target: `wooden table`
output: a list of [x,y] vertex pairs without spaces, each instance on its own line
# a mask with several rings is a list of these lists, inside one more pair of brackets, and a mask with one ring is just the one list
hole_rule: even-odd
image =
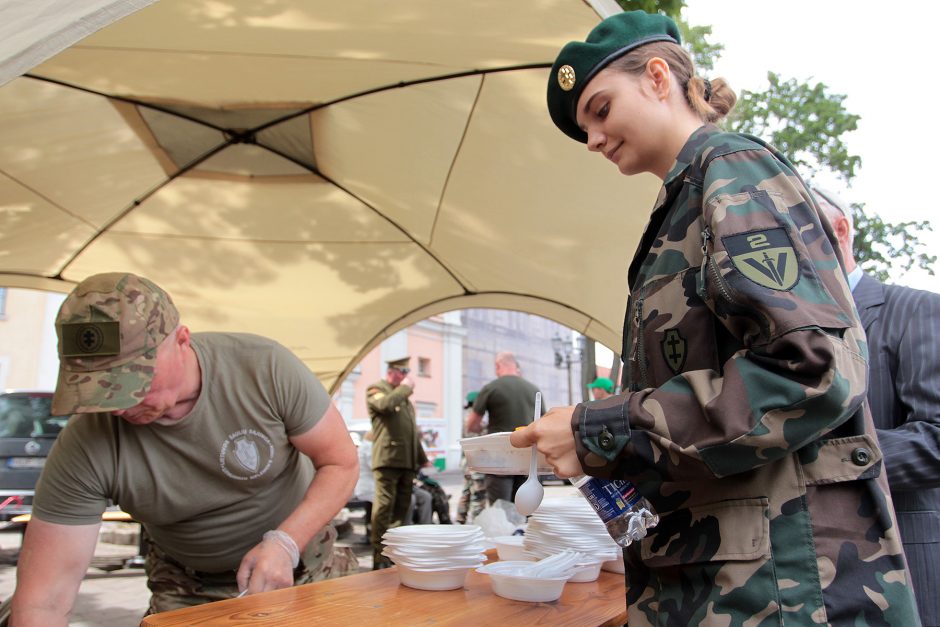
[[387,569],[360,574],[152,615],[143,619],[141,627],[161,627],[190,625],[227,626],[251,624],[268,626],[335,625],[362,627],[377,625],[454,625],[479,627],[485,625],[549,625],[554,626],[623,625],[626,620],[626,611],[623,575],[602,571],[597,581],[588,583],[567,583],[561,599],[550,603],[527,603],[502,598],[492,592],[489,577],[471,570],[462,589],[447,591],[422,591],[400,585],[395,567]]

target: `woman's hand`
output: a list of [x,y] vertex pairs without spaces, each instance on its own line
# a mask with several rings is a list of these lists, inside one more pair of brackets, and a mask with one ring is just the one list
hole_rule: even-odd
[[553,467],[555,476],[561,479],[584,474],[584,472],[577,457],[573,433],[571,427],[571,418],[575,407],[554,407],[542,417],[525,427],[510,434],[510,442],[514,447],[522,448],[534,445],[542,453]]

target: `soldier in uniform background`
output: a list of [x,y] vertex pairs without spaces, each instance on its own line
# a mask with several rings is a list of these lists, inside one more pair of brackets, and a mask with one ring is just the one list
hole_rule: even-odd
[[159,612],[235,597],[242,591],[257,593],[358,571],[353,551],[332,546],[337,534],[329,523],[347,501],[357,480],[357,455],[344,421],[323,386],[299,359],[278,343],[255,335],[232,333],[193,333],[183,324],[170,296],[151,281],[125,272],[92,275],[77,285],[61,305],[56,321],[60,367],[52,414],[72,416],[49,455],[39,482],[18,566],[12,616],[14,625],[64,625],[96,546],[102,513],[112,501],[142,524],[151,542],[145,566],[151,593],[150,612]]
[[415,417],[415,408],[409,399],[414,389],[414,382],[408,375],[410,357],[387,361],[386,378],[370,385],[366,390],[368,411],[371,419],[374,438],[372,453],[372,465],[375,487],[375,499],[373,505],[371,532],[373,551],[373,569],[382,569],[391,565],[391,561],[382,554],[382,537],[387,529],[405,524],[411,500],[413,483],[418,469],[429,462],[421,444]]
[[[480,431],[484,414],[487,415],[489,433],[509,432],[532,421],[535,408],[535,395],[540,392],[536,386],[521,376],[521,369],[513,353],[505,351],[497,354],[494,361],[495,371],[497,378],[483,386],[474,402],[465,424],[466,432]],[[492,505],[498,500],[513,501],[517,490],[527,480],[527,475],[501,475],[485,474],[485,482],[488,504]],[[545,404],[541,406],[544,414]]]
[[604,400],[556,409],[510,438],[514,446],[537,445],[562,478],[581,474],[631,480],[660,514],[659,526],[624,551],[629,624],[638,625],[762,624],[917,625],[918,618],[871,415],[866,402],[867,347],[831,229],[823,226],[811,194],[787,160],[757,138],[724,132],[712,124],[729,113],[737,97],[724,80],[698,77],[673,20],[636,11],[605,18],[583,41],[569,42],[560,53],[549,76],[548,105],[553,122],[566,134],[607,158],[625,175],[651,172],[664,183],[629,271],[630,292],[622,353],[627,378],[624,392]]

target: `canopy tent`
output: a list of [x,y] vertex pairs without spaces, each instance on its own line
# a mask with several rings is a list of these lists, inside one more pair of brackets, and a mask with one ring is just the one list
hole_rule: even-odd
[[[125,270],[148,276],[171,292],[192,330],[247,331],[275,338],[297,353],[331,390],[383,338],[430,315],[469,306],[520,310],[551,318],[618,350],[627,292],[625,270],[661,183],[652,176],[625,177],[553,128],[545,107],[545,86],[553,56],[566,41],[585,36],[607,5],[576,0],[486,1],[422,0],[334,2],[287,0],[160,0],[95,32],[0,88],[0,285],[64,291],[95,272]],[[3,2],[0,16],[20,3]]]

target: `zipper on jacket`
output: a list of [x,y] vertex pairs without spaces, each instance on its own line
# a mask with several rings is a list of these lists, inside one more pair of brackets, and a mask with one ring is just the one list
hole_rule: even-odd
[[701,248],[703,256],[698,281],[698,294],[704,301],[706,297],[706,270],[710,257],[708,247],[708,243],[711,238],[711,234],[707,225],[705,225],[701,234],[702,238],[702,246]]
[[706,269],[710,272],[714,282],[723,297],[729,302],[735,302],[720,272],[718,267],[710,253],[710,243],[713,239],[709,228],[706,224],[702,232],[702,244],[703,258],[700,270],[699,283],[699,294],[702,299],[706,301]]
[[643,316],[643,297],[637,299],[634,311],[634,331],[633,352],[632,359],[636,364],[639,375],[639,380],[633,382],[635,390],[643,389],[647,384],[644,343],[642,338]]

